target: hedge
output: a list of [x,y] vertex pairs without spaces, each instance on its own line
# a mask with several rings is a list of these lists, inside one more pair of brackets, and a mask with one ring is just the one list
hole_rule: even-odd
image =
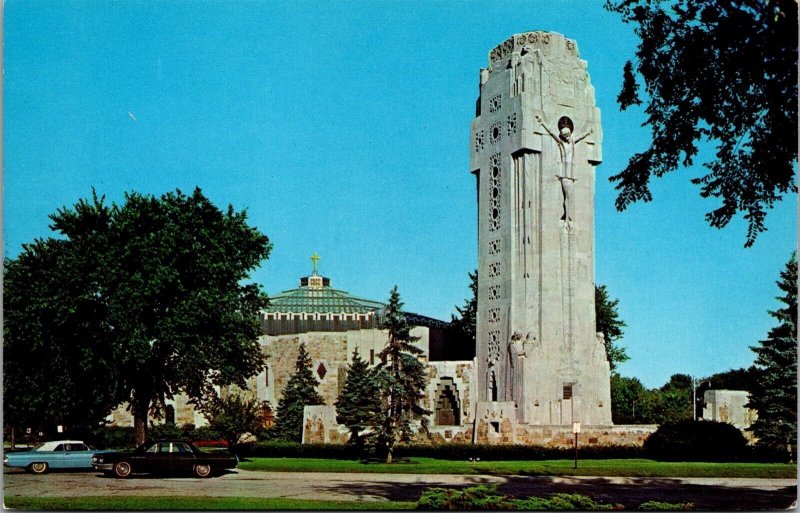
[[[394,456],[398,458],[425,457],[446,460],[465,460],[477,458],[484,460],[537,460],[566,459],[574,457],[574,450],[567,448],[555,448],[526,445],[501,445],[454,443],[445,444],[399,444],[395,446]],[[295,442],[265,441],[249,445],[241,448],[241,454],[253,457],[288,457],[346,459],[359,459],[369,456],[351,445],[329,444],[303,444]],[[587,446],[579,448],[581,457],[595,459],[639,458],[644,456],[641,447],[625,446]]]

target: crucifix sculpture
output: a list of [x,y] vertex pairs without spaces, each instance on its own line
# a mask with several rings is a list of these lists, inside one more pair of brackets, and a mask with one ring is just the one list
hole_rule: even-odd
[[574,127],[571,119],[565,116],[559,119],[558,124],[559,134],[557,135],[550,130],[541,118],[537,114],[536,119],[553,139],[555,140],[559,148],[561,159],[561,174],[557,176],[561,183],[563,196],[563,214],[561,219],[568,222],[572,220],[573,214],[570,198],[573,183],[576,179],[573,172],[573,164],[575,149],[575,145],[593,133],[592,129],[582,136],[577,138],[572,137]]

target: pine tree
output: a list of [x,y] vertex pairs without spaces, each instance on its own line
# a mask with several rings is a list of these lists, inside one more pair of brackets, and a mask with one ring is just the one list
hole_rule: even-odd
[[374,423],[374,417],[381,408],[381,400],[380,389],[374,373],[369,367],[366,361],[362,359],[357,349],[353,351],[352,361],[348,367],[346,380],[336,402],[337,422],[348,427],[351,433],[349,441],[360,449],[364,447],[365,430]]
[[777,448],[786,448],[797,440],[797,333],[798,310],[797,295],[797,261],[795,252],[787,264],[777,284],[784,294],[776,298],[786,306],[768,313],[778,321],[778,325],[769,331],[767,338],[751,348],[756,354],[755,367],[756,377],[748,406],[756,410],[759,418],[749,428],[758,439],[759,444]]
[[273,429],[273,437],[280,439],[298,442],[302,441],[303,417],[304,407],[323,404],[323,400],[316,390],[319,382],[313,375],[311,367],[311,360],[305,348],[305,343],[300,343],[298,355],[295,366],[295,371],[284,390],[283,395],[279,402],[276,414],[276,423]]
[[382,405],[381,411],[375,418],[375,428],[377,448],[386,453],[386,462],[391,463],[395,444],[400,441],[409,441],[413,433],[413,422],[418,421],[422,430],[427,432],[427,420],[425,416],[431,413],[420,405],[423,398],[427,381],[426,368],[417,358],[423,351],[414,345],[418,338],[411,335],[409,326],[402,312],[403,305],[396,286],[391,292],[389,303],[384,310],[384,321],[381,328],[388,331],[387,345],[379,354],[381,361],[376,370],[376,378],[380,381]]
[[451,315],[451,329],[459,341],[458,354],[453,356],[465,359],[470,359],[475,356],[476,344],[477,300],[478,282],[478,271],[468,273],[470,280],[471,297],[466,300],[463,307],[455,306],[459,316]]

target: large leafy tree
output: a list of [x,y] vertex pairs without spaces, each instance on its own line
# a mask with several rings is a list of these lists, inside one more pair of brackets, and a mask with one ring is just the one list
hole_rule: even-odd
[[653,422],[659,424],[670,423],[674,423],[684,420],[692,420],[694,413],[692,396],[693,392],[692,377],[686,374],[674,374],[666,384],[656,391],[653,390],[655,402],[653,416]]
[[754,381],[748,406],[756,410],[758,417],[750,429],[763,445],[781,448],[793,443],[797,438],[797,360],[798,356],[797,335],[798,308],[797,295],[798,279],[796,254],[793,254],[783,271],[777,284],[782,293],[777,299],[782,303],[782,307],[768,313],[777,320],[777,325],[769,331],[767,338],[751,348],[756,354],[755,367],[756,379]]
[[303,342],[299,347],[298,354],[295,365],[295,371],[284,389],[283,394],[279,402],[276,414],[276,422],[272,432],[274,438],[298,442],[302,441],[304,407],[323,404],[322,397],[315,391],[320,382],[313,376],[311,359]]
[[361,449],[364,445],[365,431],[374,424],[374,418],[377,412],[381,410],[380,384],[375,374],[369,367],[367,362],[360,356],[357,349],[353,351],[352,359],[347,370],[347,376],[343,387],[336,401],[337,423],[347,426],[350,431],[350,437],[349,442]]
[[650,413],[647,409],[649,408],[651,403],[646,396],[648,392],[638,378],[623,377],[616,373],[611,375],[611,397],[612,419],[613,423],[618,424],[634,424],[642,422],[642,420],[651,417]]
[[57,425],[92,427],[98,423],[126,397],[116,374],[115,362],[118,348],[114,346],[113,331],[107,321],[107,305],[100,293],[97,271],[102,257],[104,233],[110,218],[110,209],[101,203],[81,201],[75,208],[82,213],[87,233],[97,232],[94,237],[80,237],[69,240],[47,239],[24,245],[22,253],[16,258],[5,261],[3,301],[3,396],[5,425],[12,427],[29,427],[36,431],[50,432]]
[[614,374],[611,381],[612,419],[614,423],[623,424],[660,424],[673,423],[692,418],[691,400],[692,388],[691,376],[683,374],[674,374],[666,384],[658,388],[646,389],[637,378],[624,377]]
[[607,0],[606,9],[619,14],[626,23],[632,23],[640,40],[635,61],[626,63],[623,72],[623,88],[618,98],[622,110],[640,102],[638,78],[643,82],[647,100],[645,125],[651,128],[652,140],[647,148],[633,156],[624,170],[611,177],[620,192],[615,204],[620,211],[634,202],[652,200],[649,183],[652,176],[660,177],[683,166],[692,166],[703,142],[715,146],[716,157],[704,163],[708,173],[692,180],[700,189],[700,196],[719,198],[721,205],[705,215],[710,225],[719,228],[726,226],[739,212],[749,222],[745,246],[752,245],[758,234],[766,229],[764,222],[767,211],[788,192],[797,192],[794,173],[798,145],[797,114],[798,13],[796,0],[668,0],[657,2],[650,0]]
[[[190,196],[178,191],[158,197],[128,192],[122,205],[106,205],[103,198],[79,201],[73,208],[63,208],[51,215],[52,227],[62,238],[39,241],[19,258],[29,271],[39,265],[50,271],[37,300],[18,299],[7,312],[14,320],[4,327],[11,344],[25,344],[33,325],[44,324],[48,335],[46,350],[58,354],[79,350],[82,359],[98,361],[69,367],[69,371],[42,377],[52,381],[51,388],[57,388],[66,374],[70,383],[103,381],[116,401],[128,400],[134,416],[137,444],[146,440],[147,416],[163,408],[165,400],[181,392],[202,402],[213,385],[245,385],[245,380],[261,370],[265,359],[257,340],[261,330],[256,315],[266,304],[266,298],[257,285],[244,283],[250,274],[269,253],[271,246],[266,236],[246,224],[246,212],[220,211],[197,188]],[[38,354],[17,348],[6,353],[14,359],[4,367],[15,376],[17,361],[27,365]],[[45,246],[60,247],[64,260],[51,261],[43,254]],[[109,368],[100,374],[89,372],[93,365]],[[71,271],[64,268],[65,261],[77,264]],[[58,313],[49,317],[48,304]],[[50,369],[61,365],[56,355],[54,362]],[[73,390],[66,388],[63,395],[73,396]],[[8,394],[15,386],[6,381]],[[86,340],[73,344],[82,335]]]
[[374,419],[375,442],[378,450],[385,454],[387,464],[392,462],[394,446],[397,442],[411,440],[417,422],[422,431],[427,431],[427,417],[431,413],[421,406],[427,383],[427,374],[425,366],[417,358],[423,351],[413,344],[419,338],[410,335],[410,327],[402,311],[403,306],[396,286],[391,291],[389,300],[384,310],[382,328],[388,332],[387,344],[379,354],[381,362],[377,367],[376,376],[379,380],[381,389],[381,409]]
[[627,324],[620,318],[617,308],[619,303],[619,299],[611,299],[605,285],[597,286],[596,284],[595,292],[596,331],[603,333],[606,352],[612,374],[616,372],[618,365],[630,359],[625,348],[616,343],[623,335],[623,329]]

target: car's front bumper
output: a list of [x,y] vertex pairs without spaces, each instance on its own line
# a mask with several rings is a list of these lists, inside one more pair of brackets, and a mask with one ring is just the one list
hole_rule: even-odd
[[92,467],[96,470],[113,470],[113,463],[92,463]]

